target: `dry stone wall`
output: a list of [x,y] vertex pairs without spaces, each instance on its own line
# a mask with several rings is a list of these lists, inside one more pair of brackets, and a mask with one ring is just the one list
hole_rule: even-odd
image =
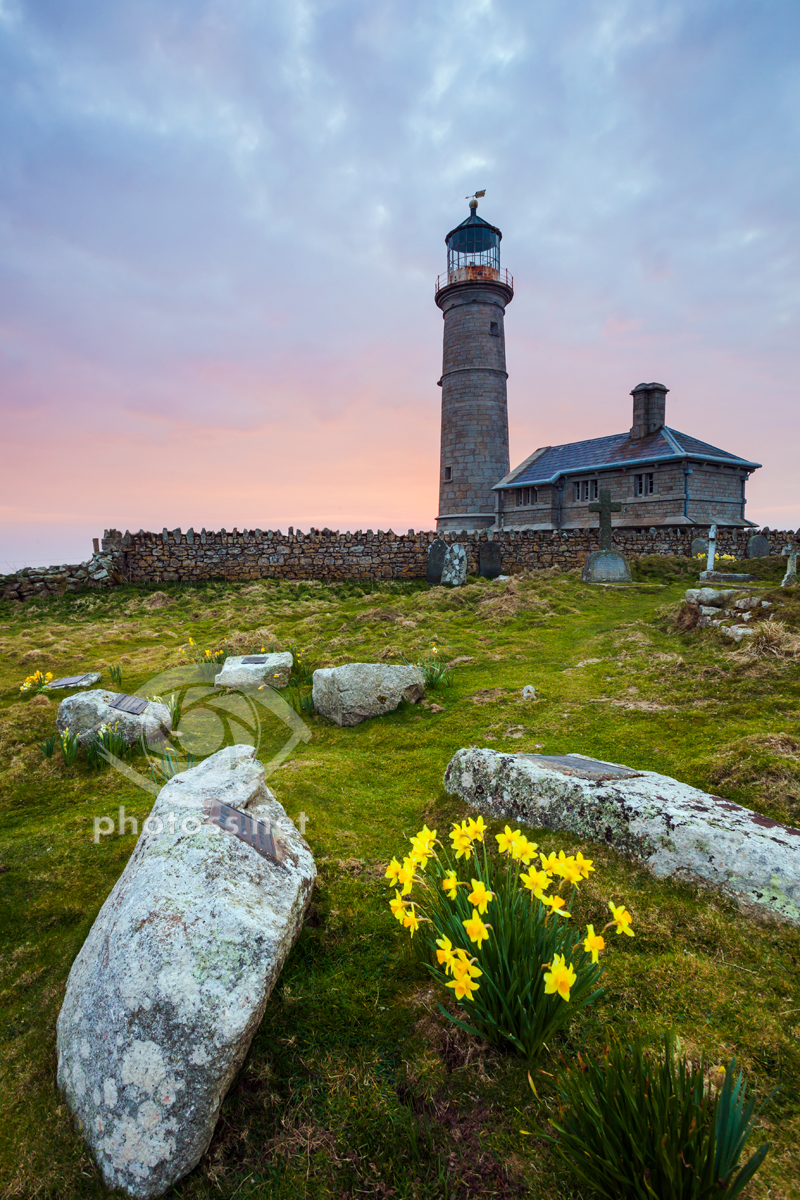
[[[249,530],[185,532],[164,530],[160,533],[106,531],[98,554],[80,565],[29,569],[0,577],[0,598],[22,600],[89,587],[110,587],[125,583],[193,582],[210,579],[247,580],[267,578],[326,581],[412,579],[425,577],[428,546],[438,535],[430,531],[411,531],[404,535],[389,531],[342,533],[325,529],[285,534],[278,531]],[[439,535],[448,545],[458,541],[466,548],[469,574],[477,574],[480,545],[490,539],[501,547],[502,571],[508,574],[553,567],[566,570],[581,566],[589,553],[599,549],[599,530],[540,531],[507,529],[499,532],[449,533]],[[703,526],[648,529],[614,528],[614,547],[630,558],[651,554],[690,555],[692,539],[708,532]],[[717,552],[744,558],[753,529],[717,528]],[[774,555],[796,536],[791,531],[764,531]]]

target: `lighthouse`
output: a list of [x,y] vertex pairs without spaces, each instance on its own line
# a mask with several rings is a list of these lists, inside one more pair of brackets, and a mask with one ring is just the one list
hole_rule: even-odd
[[500,268],[501,231],[478,216],[478,196],[471,198],[469,216],[446,235],[447,271],[437,279],[435,302],[442,312],[444,321],[442,374],[439,383],[442,389],[438,531],[480,529],[496,524],[496,497],[491,488],[510,472],[507,406],[507,379],[504,331],[505,308],[513,297],[513,278]]

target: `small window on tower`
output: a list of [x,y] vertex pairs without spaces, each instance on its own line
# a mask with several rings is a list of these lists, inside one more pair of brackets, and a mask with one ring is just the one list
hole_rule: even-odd
[[452,481],[452,466],[444,466],[444,481],[448,482]]
[[495,336],[500,336],[499,326],[499,322],[491,321],[490,324],[490,335]]

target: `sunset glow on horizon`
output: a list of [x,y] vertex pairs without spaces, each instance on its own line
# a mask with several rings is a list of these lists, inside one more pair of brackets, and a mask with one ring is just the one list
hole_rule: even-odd
[[764,465],[747,483],[747,518],[780,530],[800,527],[797,196],[800,192],[800,9],[784,0],[767,7],[717,0],[594,0],[568,7],[551,0],[447,0],[443,3],[283,0],[261,7],[237,0],[151,0],[111,7],[94,0],[0,0],[0,44],[4,100],[0,114],[0,388],[3,440],[0,498],[0,570],[81,561],[105,528],[433,529],[437,506],[442,319],[433,299],[435,278],[445,267],[444,235],[467,215],[467,195],[486,187],[479,213],[502,229],[501,262],[514,275],[515,295],[506,315],[511,465],[539,447],[620,432],[631,426],[631,389],[644,379],[667,385],[667,425]]

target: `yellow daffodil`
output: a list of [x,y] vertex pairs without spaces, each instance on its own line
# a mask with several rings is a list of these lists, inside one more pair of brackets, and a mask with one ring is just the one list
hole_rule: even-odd
[[583,947],[586,953],[591,953],[592,963],[598,963],[599,951],[605,950],[605,942],[603,936],[594,934],[594,929],[592,924],[587,924],[587,935],[583,943]]
[[401,870],[401,865],[396,857],[391,860],[386,869],[385,874],[385,878],[393,885],[397,882],[399,874]]
[[478,841],[483,842],[487,827],[482,816],[478,815],[477,819],[469,819],[467,823],[467,832],[472,839]]
[[553,994],[558,993],[565,1001],[569,1001],[571,988],[574,984],[577,977],[572,962],[567,968],[564,956],[555,954],[549,971],[544,974],[545,994]]
[[436,939],[436,946],[440,948],[436,952],[438,964],[443,965],[447,973],[453,973],[453,967],[455,960],[451,940],[443,935],[441,938]]
[[395,896],[389,903],[390,909],[393,915],[397,920],[402,922],[406,911],[406,904],[399,892],[395,889]]
[[491,927],[485,924],[481,919],[477,910],[473,909],[472,917],[468,920],[464,920],[462,923],[470,940],[476,944],[480,948],[482,941],[488,939],[488,931]]
[[451,901],[456,899],[458,883],[455,870],[451,870],[446,872],[445,876],[442,881],[442,887]]
[[546,871],[533,868],[528,873],[520,873],[520,879],[524,887],[528,889],[533,893],[541,898],[540,894],[551,884],[551,878]]
[[546,856],[544,854],[540,853],[539,857],[542,865],[542,868],[551,874],[554,874],[558,872],[558,858],[554,852]]
[[457,999],[472,999],[472,994],[479,989],[479,985],[472,980],[469,975],[465,974],[457,977],[445,985],[454,990]]
[[506,825],[503,832],[495,835],[498,845],[498,849],[500,853],[512,854],[516,838],[520,831],[512,832],[509,825]]
[[538,848],[536,844],[531,842],[517,830],[519,836],[515,835],[515,841],[511,851],[511,857],[516,861],[520,861],[524,866],[529,866],[536,850]]
[[470,979],[477,979],[483,972],[478,965],[478,960],[475,958],[471,958],[469,954],[459,946],[458,950],[456,950],[453,962],[453,974],[457,976],[460,975],[469,975]]
[[416,915],[414,904],[411,904],[409,909],[407,909],[402,919],[402,923],[404,927],[410,929],[410,935],[412,939],[414,934],[419,926],[419,921]]
[[577,885],[583,876],[573,856],[566,857],[563,850],[559,852],[557,870],[559,875],[568,882]]
[[585,859],[582,853],[578,852],[575,857],[575,863],[584,878],[588,879],[590,871],[594,873],[593,860],[589,859]]
[[457,859],[464,856],[467,861],[471,857],[472,841],[466,826],[456,824],[450,834],[449,833]]
[[415,865],[410,857],[406,857],[400,869],[397,874],[397,881],[401,886],[403,896],[409,894],[412,889]]
[[560,895],[555,894],[551,896],[541,895],[539,898],[544,904],[550,907],[552,911],[563,917],[570,918],[571,914],[564,909],[565,901]]
[[472,889],[468,896],[469,902],[475,906],[481,915],[485,914],[489,903],[494,897],[494,893],[488,890],[482,881],[471,879]]
[[625,934],[628,936],[634,936],[634,931],[629,927],[632,920],[631,914],[622,905],[616,906],[610,901],[608,906],[612,914],[613,921],[612,922],[616,927],[617,934]]

